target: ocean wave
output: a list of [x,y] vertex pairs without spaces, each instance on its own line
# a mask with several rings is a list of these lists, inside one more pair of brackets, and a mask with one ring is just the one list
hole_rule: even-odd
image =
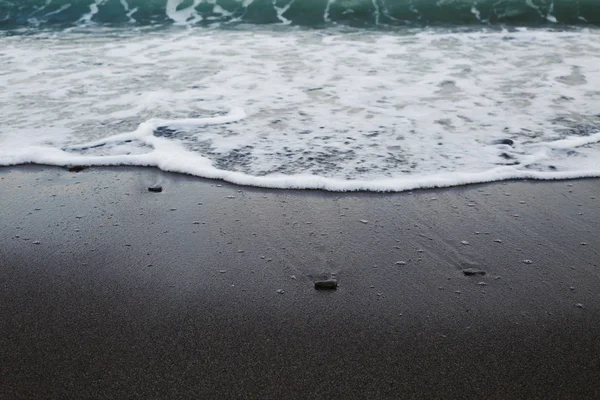
[[0,29],[11,29],[22,27],[72,26],[94,24],[115,26],[124,25],[136,25],[141,26],[170,24],[191,25],[268,24],[286,24],[310,27],[320,27],[334,25],[346,25],[362,27],[389,26],[488,25],[502,24],[507,25],[536,26],[557,24],[574,25],[600,25],[600,8],[597,0],[367,0],[36,0],[16,1],[0,0]]

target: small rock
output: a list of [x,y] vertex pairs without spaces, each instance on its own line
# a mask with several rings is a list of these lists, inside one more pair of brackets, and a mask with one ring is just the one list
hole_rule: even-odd
[[485,286],[488,284],[482,281],[480,282],[478,282],[477,285],[484,286]]
[[40,242],[41,241],[35,241],[31,243],[36,244],[38,244],[39,246]]
[[366,224],[369,222],[366,220],[360,220],[361,223]]
[[502,243],[502,240],[498,239],[495,239],[494,242],[498,243]]
[[315,281],[314,284],[315,289],[320,290],[336,290],[338,285],[337,280],[333,279],[325,279],[327,280],[323,280]]
[[276,292],[279,294],[284,294],[285,293],[283,289],[278,289]]
[[579,308],[583,309],[584,307],[582,303],[576,303],[575,306]]
[[404,261],[398,261],[394,264],[399,265],[406,265],[406,262]]
[[532,264],[533,262],[532,260],[526,259],[522,261],[524,264]]
[[82,171],[88,168],[87,166],[70,166],[66,168],[69,172],[73,172],[77,173]]
[[482,270],[475,268],[469,268],[462,270],[463,274],[467,276],[471,276],[484,275],[486,274],[486,272]]
[[161,187],[163,186],[157,185],[153,186],[149,186],[148,188],[148,191],[153,192],[162,192],[163,188]]
[[464,240],[460,242],[462,243],[460,244],[465,245],[469,245],[469,242],[465,240]]
[[219,273],[223,274],[227,272],[227,270],[219,270]]
[[584,246],[588,244],[586,242],[582,242],[581,241],[580,245]]

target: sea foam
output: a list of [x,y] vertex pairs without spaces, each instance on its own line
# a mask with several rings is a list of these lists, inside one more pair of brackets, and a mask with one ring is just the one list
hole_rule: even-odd
[[140,165],[260,187],[306,189],[396,191],[467,184],[517,178],[554,179],[600,176],[600,110],[598,105],[600,32],[594,29],[563,32],[536,30],[448,32],[440,31],[369,32],[280,30],[238,31],[195,29],[173,29],[157,31],[126,32],[122,30],[44,33],[3,38],[0,62],[6,67],[0,76],[0,165],[35,163],[58,165]]

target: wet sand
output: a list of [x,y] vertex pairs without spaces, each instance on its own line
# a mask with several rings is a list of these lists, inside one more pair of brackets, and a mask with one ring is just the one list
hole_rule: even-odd
[[[136,398],[257,399],[293,398],[386,399],[426,398],[545,399],[600,399],[600,179],[546,182],[509,182],[392,194],[264,190],[140,168],[93,168],[76,173],[53,167],[25,166],[0,169],[1,204],[0,252],[0,399]],[[340,282],[337,291],[314,290],[314,280],[333,274]],[[163,185],[162,193],[148,192],[149,185]],[[467,267],[486,274],[465,276]]]

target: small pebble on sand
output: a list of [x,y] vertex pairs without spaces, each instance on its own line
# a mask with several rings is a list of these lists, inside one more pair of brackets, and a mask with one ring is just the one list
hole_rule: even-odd
[[467,276],[485,275],[486,273],[485,271],[475,268],[469,268],[462,270],[463,274]]
[[319,280],[314,282],[314,285],[315,289],[320,290],[333,290],[337,289],[338,283],[337,285],[337,280],[333,279],[328,279],[324,280]]

